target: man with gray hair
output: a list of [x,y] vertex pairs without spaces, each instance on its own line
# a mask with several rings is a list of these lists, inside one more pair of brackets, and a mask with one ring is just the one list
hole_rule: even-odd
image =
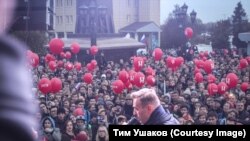
[[160,105],[160,101],[154,89],[144,88],[140,90],[132,93],[131,95],[133,99],[133,105],[134,111],[133,113],[137,120],[143,125],[178,125],[179,123],[179,121],[175,118],[174,118],[172,114],[169,113],[169,111],[165,111],[161,104]]
[[11,37],[9,37],[7,31],[11,23],[15,6],[17,1],[15,0],[0,0],[0,63],[0,124],[1,125],[0,132],[0,141],[18,141],[16,140],[24,141],[33,141],[37,136],[37,131],[34,130],[37,129],[37,126],[35,118],[35,113],[37,113],[37,106],[33,103],[31,87],[32,86],[31,79],[31,75],[25,67],[27,62],[25,54],[27,49],[25,45]]

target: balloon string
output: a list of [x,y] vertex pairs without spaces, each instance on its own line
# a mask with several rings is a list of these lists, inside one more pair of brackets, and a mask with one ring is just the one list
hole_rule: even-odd
[[48,102],[48,95],[47,97],[48,94],[45,95],[46,101],[46,106]]

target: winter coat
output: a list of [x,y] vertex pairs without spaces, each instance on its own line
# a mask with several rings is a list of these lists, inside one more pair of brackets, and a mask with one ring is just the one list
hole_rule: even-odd
[[173,115],[169,113],[169,111],[166,112],[162,106],[161,105],[157,107],[153,112],[148,120],[144,125],[178,125],[179,123],[179,122]]
[[[43,138],[41,139],[45,138],[49,141],[61,141],[61,136],[62,136],[59,128],[55,128],[55,124],[54,120],[50,117],[46,117],[42,119],[42,131],[40,133],[40,138]],[[51,127],[52,126],[51,130],[46,132],[43,126],[45,121],[46,120],[48,119],[51,123]]]

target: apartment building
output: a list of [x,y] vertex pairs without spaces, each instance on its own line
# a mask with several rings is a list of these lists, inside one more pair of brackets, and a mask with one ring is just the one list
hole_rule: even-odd
[[[97,5],[97,7],[103,6],[108,8],[108,12],[113,20],[114,30],[115,33],[118,33],[119,29],[120,29],[131,24],[135,22],[146,22],[150,21],[153,22],[159,26],[160,26],[160,0],[96,0]],[[81,6],[88,6],[91,2],[92,1],[96,1],[94,0],[55,0],[55,32],[56,32],[60,34],[67,32],[65,33],[75,33],[77,18],[77,9]]]

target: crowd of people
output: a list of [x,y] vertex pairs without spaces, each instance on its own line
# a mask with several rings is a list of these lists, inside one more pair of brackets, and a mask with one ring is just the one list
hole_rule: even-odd
[[[0,0],[0,14],[3,20],[0,20],[0,24],[3,25],[0,29],[0,62],[1,66],[0,71],[0,122],[1,126],[0,131],[0,139],[6,141],[22,140],[29,141],[33,140],[54,141],[109,141],[109,136],[108,129],[109,125],[130,125],[134,124],[141,125],[163,124],[200,125],[244,125],[250,123],[250,91],[249,87],[250,67],[246,62],[244,66],[239,66],[242,62],[242,56],[236,56],[231,53],[220,51],[209,53],[201,57],[199,53],[189,49],[189,56],[183,56],[182,52],[178,50],[166,50],[161,58],[156,61],[152,54],[144,54],[143,59],[145,63],[141,67],[139,71],[146,75],[148,66],[156,73],[152,73],[156,81],[155,83],[145,84],[139,86],[128,87],[118,94],[113,91],[112,83],[119,78],[118,75],[121,70],[129,71],[133,69],[134,59],[106,61],[103,53],[101,59],[97,60],[97,64],[91,73],[94,77],[92,83],[87,83],[81,78],[85,73],[89,71],[85,62],[81,60],[82,67],[78,68],[69,69],[52,64],[53,70],[44,56],[34,56],[40,60],[35,68],[30,67],[30,73],[29,75],[26,70],[26,62],[24,54],[26,46],[12,38],[6,35],[16,0]],[[217,84],[221,82],[231,83],[227,79],[227,74],[231,73],[235,74],[238,80],[235,86],[231,87],[223,92],[213,91],[216,87],[209,88],[208,73],[201,68],[199,71],[204,77],[204,79],[196,79],[195,74],[197,70],[196,58],[213,61],[214,65],[211,73],[216,77],[213,83]],[[38,86],[41,79],[46,78],[51,79],[55,77],[59,78],[62,83],[62,89],[53,93],[51,92],[45,93],[40,90]],[[174,69],[170,67],[173,60],[166,64],[165,60],[170,56],[177,57],[182,55],[184,59],[180,65]],[[61,64],[65,64],[71,60],[56,56],[57,62],[61,61]],[[34,98],[31,97],[30,83],[33,83],[32,93]],[[243,81],[247,83],[247,87],[242,88]],[[31,73],[33,80],[29,79]],[[48,84],[41,86],[48,87]]]
[[[53,71],[49,68],[45,58],[41,56],[39,66],[31,69],[33,76],[33,81],[34,103],[39,104],[40,110],[36,116],[37,120],[41,128],[37,129],[39,138],[45,138],[48,140],[64,141],[74,139],[79,136],[88,137],[83,139],[96,141],[105,140],[109,140],[108,125],[122,125],[127,124],[134,115],[134,108],[131,93],[142,88],[134,86],[130,89],[126,89],[120,94],[115,94],[112,88],[112,82],[118,79],[119,71],[124,70],[128,71],[133,69],[133,57],[129,60],[109,61],[105,61],[105,54],[102,61],[97,60],[97,67],[91,72],[94,77],[92,83],[88,84],[82,80],[83,74],[89,72],[86,66],[81,67],[81,71],[74,69],[68,71],[63,67],[57,69]],[[148,66],[152,67],[155,72],[155,76],[156,81],[153,87],[146,84],[141,87],[150,87],[155,90],[163,109],[178,120],[176,123],[184,125],[241,125],[250,123],[250,90],[242,91],[240,86],[242,82],[249,82],[250,66],[242,69],[238,69],[240,57],[236,57],[228,53],[222,52],[210,53],[205,57],[214,61],[214,67],[212,74],[217,78],[215,83],[222,82],[226,82],[226,75],[229,73],[235,73],[239,78],[237,86],[228,90],[223,94],[209,94],[207,87],[208,83],[207,74],[202,68],[200,71],[204,76],[204,81],[197,83],[195,80],[195,58],[199,58],[199,53],[195,51],[192,55],[192,59],[186,60],[177,70],[173,70],[166,66],[165,59],[169,56],[178,57],[178,50],[166,50],[161,60],[155,61],[153,56],[149,54],[143,56],[145,63],[141,71],[145,74]],[[37,87],[41,78],[52,78],[59,77],[63,84],[62,90],[56,93],[42,94]],[[62,59],[64,63],[70,61],[66,59]],[[138,122],[135,124],[142,124],[147,122]],[[79,115],[79,108],[82,109]],[[89,62],[80,62],[83,64]]]

